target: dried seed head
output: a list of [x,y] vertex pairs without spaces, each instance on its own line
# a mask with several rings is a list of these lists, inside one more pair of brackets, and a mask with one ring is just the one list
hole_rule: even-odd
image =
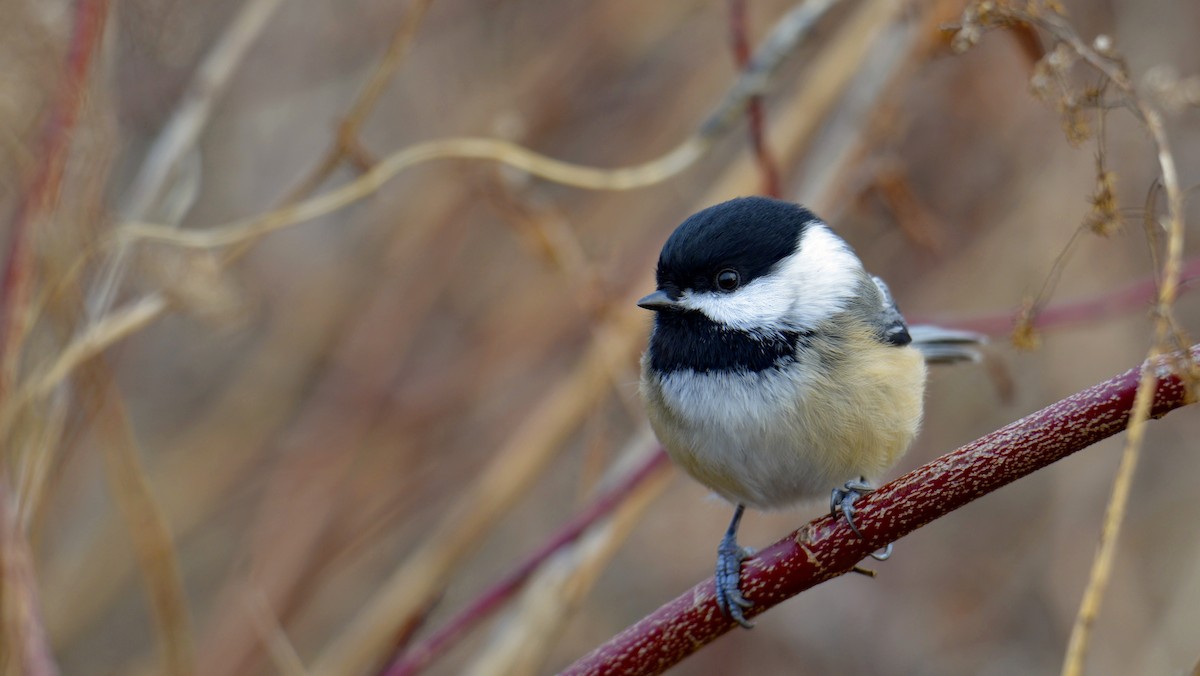
[[1018,315],[1011,337],[1012,344],[1019,350],[1033,351],[1040,347],[1040,335],[1033,324],[1036,315],[1037,309],[1033,300],[1027,298],[1023,303]]
[[1123,221],[1120,215],[1114,189],[1116,177],[1114,173],[1102,169],[1098,172],[1096,190],[1089,199],[1093,207],[1085,219],[1085,225],[1095,234],[1106,237],[1119,230],[1123,225]]

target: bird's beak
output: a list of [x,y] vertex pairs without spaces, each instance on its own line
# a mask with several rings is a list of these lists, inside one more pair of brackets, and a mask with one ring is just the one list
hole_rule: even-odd
[[679,301],[673,298],[665,291],[658,290],[638,300],[637,305],[642,308],[653,311],[664,311],[681,310],[683,308]]

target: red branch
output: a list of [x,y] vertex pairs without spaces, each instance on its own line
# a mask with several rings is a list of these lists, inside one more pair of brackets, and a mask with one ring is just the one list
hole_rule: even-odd
[[8,249],[5,257],[3,278],[0,282],[0,355],[5,369],[11,369],[14,361],[20,321],[28,300],[31,274],[31,228],[52,209],[58,198],[72,134],[76,125],[86,89],[92,59],[100,43],[108,14],[109,0],[78,0],[75,5],[74,20],[65,67],[65,72],[56,102],[44,124],[39,155],[42,159],[28,186],[11,222]]
[[591,526],[621,504],[628,495],[645,480],[666,464],[667,456],[661,448],[649,456],[642,464],[631,471],[620,482],[565,525],[544,544],[504,578],[480,596],[436,633],[407,652],[394,658],[383,673],[387,676],[407,676],[417,673],[508,600],[545,561],[579,537]]
[[[1086,300],[1052,305],[1036,313],[1033,322],[1034,329],[1048,329],[1097,322],[1140,309],[1151,312],[1158,297],[1158,277],[1153,275],[1122,288]],[[1009,312],[964,319],[949,319],[942,321],[916,321],[912,323],[931,323],[952,326],[957,329],[974,331],[993,336],[1002,335],[1012,331],[1020,314],[1019,309]],[[1200,257],[1186,261],[1180,271],[1179,296],[1194,288],[1200,280]]]
[[[846,573],[873,551],[980,497],[1101,440],[1126,429],[1141,372],[1139,366],[1030,415],[884,485],[856,502],[856,519],[864,538],[856,538],[843,519],[820,517],[747,560],[743,569],[743,591],[755,604],[746,614],[750,618],[820,583]],[[658,674],[738,625],[725,618],[717,607],[710,577],[611,639],[567,669],[564,674]],[[1155,419],[1190,402],[1187,386],[1164,367],[1157,383],[1151,414]],[[1200,344],[1191,348],[1191,359],[1200,358]]]
[[[749,98],[747,105],[747,116],[751,143],[760,168],[763,184],[762,190],[765,195],[776,198],[782,198],[782,193],[777,165],[765,142],[765,127],[762,97],[757,95]],[[730,28],[732,44],[736,64],[739,69],[745,69],[751,57],[751,53],[747,34],[746,5],[745,0],[730,0]]]

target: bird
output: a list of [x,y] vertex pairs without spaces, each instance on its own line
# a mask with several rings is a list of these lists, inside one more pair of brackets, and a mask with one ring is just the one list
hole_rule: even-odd
[[735,507],[733,517],[718,549],[715,583],[716,601],[726,617],[749,629],[745,611],[754,605],[741,592],[741,564],[751,553],[737,544],[737,531],[745,508],[780,510],[830,494],[830,512],[844,516],[856,534],[853,503],[896,463],[917,435],[922,419],[927,364],[977,360],[983,336],[970,332],[907,324],[884,281],[868,273],[853,249],[819,218],[798,203],[752,195],[709,206],[684,220],[665,241],[656,266],[656,290],[637,301],[639,306],[655,313],[648,346],[641,359],[640,388],[651,427],[675,465]]

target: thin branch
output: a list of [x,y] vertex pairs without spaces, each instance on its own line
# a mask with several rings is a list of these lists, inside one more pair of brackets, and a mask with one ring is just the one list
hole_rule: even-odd
[[[777,163],[765,142],[765,115],[762,95],[754,95],[749,100],[747,106],[747,116],[750,140],[762,177],[762,194],[777,198],[783,197]],[[729,0],[731,39],[735,62],[740,71],[747,67],[751,54],[747,25],[747,13],[746,0]]]
[[15,380],[21,343],[27,328],[25,320],[33,275],[33,229],[42,225],[57,203],[72,137],[82,106],[94,55],[99,49],[109,12],[109,0],[78,0],[75,4],[74,17],[63,81],[57,101],[43,128],[39,165],[26,190],[8,229],[9,239],[0,289],[0,395],[7,393]]
[[[122,218],[132,220],[163,218],[160,212],[163,201],[181,179],[183,162],[193,150],[217,103],[224,93],[245,56],[280,5],[281,0],[251,0],[246,2],[202,61],[180,98],[179,103],[146,155],[133,181],[124,196],[121,211]],[[109,310],[126,267],[129,253],[126,246],[121,245],[109,255],[89,300],[89,315],[97,318]],[[174,227],[177,223],[168,221],[167,225]]]
[[180,564],[166,517],[151,490],[125,405],[108,364],[101,359],[93,359],[83,363],[80,375],[81,385],[79,389],[85,411],[94,424],[93,430],[104,453],[105,467],[111,492],[123,517],[143,574],[162,654],[162,673],[179,676],[195,673],[195,658],[190,615]]
[[[1087,299],[1053,304],[1037,312],[1032,319],[1032,327],[1041,331],[1101,322],[1129,313],[1152,308],[1159,295],[1159,275],[1155,273],[1119,289],[1108,291]],[[956,328],[984,333],[991,336],[1000,336],[1010,332],[1018,320],[1019,310],[959,319],[943,319],[939,323],[950,323]],[[1176,296],[1200,286],[1200,256],[1188,261],[1181,266]],[[915,320],[914,323],[925,323],[925,320]]]
[[122,226],[119,233],[122,238],[167,242],[181,247],[216,248],[232,245],[314,219],[350,205],[374,193],[403,170],[422,163],[442,159],[471,159],[496,161],[525,171],[533,175],[565,185],[594,190],[626,190],[655,184],[676,175],[693,164],[711,145],[706,139],[692,137],[666,155],[641,165],[613,170],[593,168],[561,161],[539,154],[512,142],[496,139],[463,137],[441,139],[410,146],[382,160],[357,179],[308,200],[276,209],[265,214],[206,229],[181,231],[155,224],[131,222]]
[[[858,539],[843,520],[825,516],[810,523],[746,560],[743,570],[743,589],[754,604],[747,615],[755,616],[809,588],[848,572],[868,554],[999,488],[1127,428],[1143,369],[1139,366],[1060,401],[958,449],[867,494],[857,504],[856,520],[863,537]],[[576,662],[563,673],[572,675],[609,673],[658,674],[737,626],[718,610],[709,577]],[[1184,380],[1169,371],[1169,359],[1151,361],[1145,372],[1155,388],[1149,416],[1157,418],[1194,400]],[[1200,345],[1191,348],[1190,359],[1200,358]]]
[[[464,672],[479,676],[541,673],[548,654],[559,644],[571,613],[578,608],[616,552],[642,520],[645,513],[666,488],[672,476],[668,464],[663,464],[623,500],[610,515],[584,536],[558,553],[539,570],[526,587],[514,611],[498,625],[485,646],[477,652]],[[650,443],[643,450],[658,453],[657,444]]]
[[77,369],[121,340],[137,332],[161,316],[170,307],[164,297],[158,294],[151,294],[128,306],[112,312],[101,321],[92,324],[45,364],[33,370],[16,391],[0,407],[0,429],[8,429],[25,409],[49,396]]
[[603,169],[566,162],[545,156],[514,143],[498,139],[465,137],[440,139],[413,145],[388,156],[358,178],[340,187],[299,203],[282,207],[264,214],[205,229],[183,232],[156,224],[131,222],[120,228],[120,237],[168,242],[182,247],[213,248],[229,246],[319,217],[349,205],[375,192],[404,169],[432,160],[458,158],[496,161],[561,184],[592,190],[628,190],[660,183],[691,167],[738,118],[751,98],[764,92],[772,74],[782,61],[811,30],[817,21],[838,0],[817,0],[802,4],[780,20],[714,111],[700,126],[698,130],[666,154],[642,164],[616,169]]
[[[1153,343],[1147,355],[1150,361],[1169,350],[1182,334],[1174,320],[1174,306],[1183,273],[1182,264],[1184,239],[1183,194],[1175,163],[1160,112],[1139,95],[1132,83],[1126,64],[1109,48],[1094,48],[1085,44],[1073,27],[1057,12],[1040,12],[1036,15],[1014,10],[1011,15],[1024,22],[1041,27],[1072,50],[1125,96],[1124,103],[1145,127],[1153,140],[1167,202],[1166,230],[1168,238],[1156,303],[1156,317]],[[1144,423],[1150,414],[1154,375],[1146,372],[1140,381],[1129,433],[1107,508],[1098,546],[1082,601],[1073,626],[1062,670],[1063,676],[1079,676],[1082,672],[1092,627],[1100,609],[1110,577],[1128,497],[1142,444]]]
[[414,0],[393,36],[383,56],[339,125],[334,141],[313,169],[289,194],[284,203],[293,203],[308,195],[327,179],[342,161],[350,157],[356,161],[362,156],[359,140],[360,130],[410,49],[419,27],[433,0]]
[[12,506],[14,502],[6,482],[0,478],[0,630],[4,631],[0,639],[0,673],[33,676],[56,676],[59,671],[54,659],[44,624],[38,590],[33,553]]
[[267,650],[276,671],[284,676],[304,676],[307,672],[299,655],[290,641],[278,618],[272,608],[269,600],[260,588],[248,584],[241,598],[260,638]]
[[572,519],[516,568],[445,624],[441,629],[410,650],[393,658],[384,673],[388,676],[408,676],[417,673],[459,640],[516,593],[528,578],[542,566],[546,560],[580,537],[584,532],[622,503],[629,494],[651,476],[656,474],[667,466],[666,454],[660,449],[648,457],[642,464],[631,471],[617,485],[594,501],[588,508]]

